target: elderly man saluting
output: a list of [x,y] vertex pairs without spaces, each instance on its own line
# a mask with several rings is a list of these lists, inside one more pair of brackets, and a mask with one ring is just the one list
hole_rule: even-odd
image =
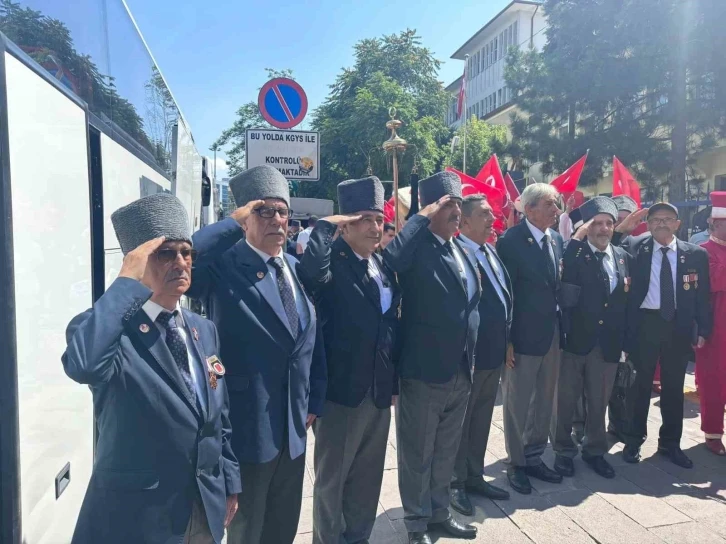
[[72,320],[67,330],[68,346],[62,358],[65,371],[73,380],[91,386],[99,434],[94,470],[73,536],[73,543],[154,543],[182,542],[186,544],[219,543],[237,507],[237,495],[241,490],[239,466],[231,447],[228,397],[215,326],[209,321],[179,307],[179,299],[189,289],[193,256],[188,216],[181,202],[167,193],[145,197],[113,213],[112,222],[125,257],[119,276],[92,308]]
[[270,166],[259,166],[242,172],[229,181],[237,205],[241,206],[231,217],[202,229],[194,234],[194,243],[199,255],[194,267],[194,278],[189,294],[202,299],[220,334],[222,355],[227,366],[227,382],[230,392],[230,419],[235,430],[233,448],[240,461],[240,469],[245,491],[240,498],[239,510],[228,531],[228,544],[291,544],[297,531],[302,499],[307,430],[322,412],[327,382],[324,347],[314,309],[298,279],[296,259],[283,252],[291,209],[288,182],[280,172]]

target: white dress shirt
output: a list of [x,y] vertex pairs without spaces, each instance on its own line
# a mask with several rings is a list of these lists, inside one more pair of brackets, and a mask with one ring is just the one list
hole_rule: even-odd
[[304,252],[306,248],[309,241],[310,235],[314,227],[308,227],[302,231],[298,234],[297,243],[301,245],[303,252]]
[[[196,351],[192,345],[192,341],[188,333],[179,304],[177,304],[175,317],[174,318],[179,331],[186,345],[192,381],[194,385],[196,396],[203,408],[206,409],[206,382],[207,376],[204,372],[206,371],[206,361],[200,361]],[[170,311],[156,303],[148,299],[142,308],[160,331],[162,340],[166,342],[166,327],[156,321],[159,315],[163,312],[168,312]]]
[[370,258],[366,259],[355,252],[353,252],[359,260],[366,260],[368,263],[368,275],[377,283],[380,295],[380,302],[383,315],[389,310],[392,303],[392,289],[383,272],[379,267],[372,254]]
[[491,264],[479,245],[461,233],[459,236],[460,241],[471,250],[473,251],[477,259],[485,271],[490,282],[493,286],[499,297],[505,309],[506,314],[507,308],[506,298],[501,286],[505,284],[505,279],[501,270],[497,263],[495,258],[491,257]]
[[[616,287],[618,282],[617,269],[615,263],[613,250],[611,245],[609,244],[604,252],[605,256],[603,259],[603,266],[608,275],[610,284],[610,293],[612,293]],[[595,256],[600,250],[588,241],[588,245]]]
[[[651,269],[649,289],[647,294],[641,306],[641,309],[658,310],[661,308],[660,292],[660,277],[663,255],[660,248],[666,247],[653,240],[653,247],[651,261]],[[675,236],[668,246],[670,249],[667,254],[671,267],[674,297],[677,292],[676,280],[677,272],[677,240]],[[677,308],[677,295],[675,303]]]
[[[300,327],[303,331],[307,326],[309,321],[308,310],[306,299],[291,269],[281,248],[277,256],[283,261],[283,272],[288,283],[292,288],[294,298],[297,311],[300,321]],[[277,270],[267,261],[275,257],[264,252],[253,246],[246,240],[251,249],[256,252],[265,263],[276,284],[277,280]],[[279,297],[279,290],[277,292]]]
[[558,230],[563,239],[563,241],[567,241],[571,239],[573,232],[573,224],[567,212],[563,212],[560,216]]
[[[465,261],[466,257],[460,253],[460,251],[452,239],[451,244],[453,255],[457,263],[462,278],[465,277],[467,282],[468,300],[471,300],[475,296],[477,289],[477,278],[471,270],[471,267],[466,265]],[[445,246],[446,240],[434,233],[432,233],[441,244]]]

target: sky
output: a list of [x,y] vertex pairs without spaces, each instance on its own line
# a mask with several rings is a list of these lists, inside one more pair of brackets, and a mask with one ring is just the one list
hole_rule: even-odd
[[[370,0],[347,3],[334,0],[280,0],[276,2],[252,2],[248,0],[125,0],[191,128],[199,153],[211,156],[209,148],[222,132],[234,123],[236,109],[250,100],[256,101],[259,89],[266,81],[265,68],[290,69],[309,97],[308,121],[313,110],[325,100],[330,85],[343,68],[353,66],[353,45],[360,40],[399,32],[408,28],[416,29],[423,42],[443,64],[438,77],[446,86],[463,73],[463,61],[450,59],[451,55],[511,0],[423,0],[419,2],[404,2],[400,0]],[[222,154],[218,154],[217,177],[222,177],[225,171]]]

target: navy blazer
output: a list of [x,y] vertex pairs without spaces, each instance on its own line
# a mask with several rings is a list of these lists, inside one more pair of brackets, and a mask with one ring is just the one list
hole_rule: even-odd
[[[193,269],[191,287],[187,295],[202,300],[219,331],[222,357],[227,369],[227,384],[230,394],[230,419],[235,430],[232,447],[241,463],[263,463],[271,461],[279,454],[286,441],[292,459],[304,454],[306,445],[306,421],[308,413],[322,415],[326,388],[326,365],[323,341],[313,304],[305,297],[310,319],[307,328],[294,339],[279,294],[277,284],[266,263],[242,238],[243,231],[234,219],[229,218],[203,228],[193,235],[193,244],[198,253]],[[297,261],[294,257],[284,254],[295,278]]]
[[605,362],[619,363],[624,346],[627,323],[626,313],[631,284],[632,257],[622,248],[611,246],[613,253],[618,280],[615,288],[611,293],[605,281],[599,262],[587,242],[571,239],[565,249],[562,283],[579,287],[579,296],[571,304],[563,300],[563,328],[566,339],[563,349],[571,353],[583,356],[589,354],[596,346],[600,346]]
[[377,254],[370,256],[384,272],[392,290],[392,303],[386,314],[381,313],[380,299],[370,287],[370,280],[359,259],[341,236],[333,241],[337,226],[321,219],[312,231],[308,245],[299,265],[301,279],[314,298],[321,320],[325,342],[328,373],[327,399],[348,407],[358,407],[370,390],[377,408],[390,408],[392,394],[398,394],[398,380],[393,358],[393,350],[398,327],[398,316],[401,294],[395,275]]
[[396,357],[399,362],[399,374],[402,378],[415,379],[431,383],[445,383],[455,375],[465,355],[470,371],[470,380],[473,376],[479,319],[478,305],[481,295],[479,272],[474,256],[454,237],[452,241],[460,250],[466,265],[477,279],[475,296],[470,300],[461,280],[460,272],[451,262],[444,247],[429,230],[430,220],[424,216],[416,214],[409,220],[401,231],[388,245],[384,251],[384,260],[398,275],[403,292],[400,333]]
[[550,236],[555,259],[555,278],[551,277],[547,270],[546,255],[530,230],[526,221],[507,230],[497,244],[499,256],[506,267],[511,279],[514,296],[514,306],[511,333],[511,341],[517,354],[537,356],[544,356],[551,347],[556,325],[559,321],[559,315],[557,311],[560,282],[560,269],[563,252],[563,242],[561,236],[550,228],[547,232]]
[[513,310],[512,284],[506,268],[491,244],[486,244],[490,254],[501,270],[504,277],[504,284],[499,283],[505,298],[505,304],[503,304],[494,286],[480,263],[482,294],[478,309],[480,321],[476,351],[476,370],[494,370],[504,363],[509,340]]
[[[681,343],[687,351],[693,339],[694,328],[698,336],[709,338],[712,328],[712,315],[710,303],[710,286],[708,253],[700,246],[677,240],[676,301],[676,332]],[[628,310],[628,325],[625,352],[634,353],[637,345],[641,319],[640,307],[645,299],[649,289],[654,241],[652,235],[648,233],[635,237],[628,237],[623,240],[622,246],[634,259],[632,271],[632,288],[629,299]],[[699,277],[697,282],[684,282],[684,276],[695,274]],[[685,283],[689,283],[689,289],[684,289]]]
[[[207,407],[204,411],[192,400],[172,355],[156,326],[141,307],[153,294],[147,287],[130,278],[118,278],[92,308],[73,319],[67,329],[67,348],[62,360],[66,374],[77,382],[90,385],[98,427],[98,443],[92,475],[77,523],[73,543],[181,542],[191,516],[193,503],[200,495],[214,540],[219,543],[223,536],[227,497],[241,492],[239,466],[231,447],[228,395],[224,376],[218,377],[215,390],[205,378]],[[185,325],[202,364],[210,357],[219,355],[218,337],[213,323],[183,309]]]

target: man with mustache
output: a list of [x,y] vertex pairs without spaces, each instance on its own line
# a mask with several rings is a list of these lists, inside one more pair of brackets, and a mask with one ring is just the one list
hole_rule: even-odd
[[344,181],[338,185],[338,204],[341,215],[320,219],[314,228],[299,267],[302,281],[313,297],[323,325],[328,373],[328,383],[325,417],[315,420],[315,478],[313,516],[313,542],[317,544],[361,543],[369,539],[375,522],[384,468],[393,396],[398,394],[398,378],[394,368],[393,349],[398,327],[398,315],[401,295],[395,275],[376,252],[383,231],[384,188],[378,178],[373,177]]
[[296,535],[302,498],[307,430],[323,410],[326,386],[325,354],[315,311],[298,279],[295,258],[283,252],[290,214],[288,182],[277,169],[267,166],[259,166],[242,172],[230,180],[230,188],[239,207],[228,219],[201,229],[193,237],[198,254],[189,295],[201,299],[219,330],[223,358],[227,366],[227,383],[230,393],[230,417],[235,433],[233,448],[239,460],[244,491],[240,498],[239,511],[229,527],[227,540],[228,544],[291,544]]
[[507,273],[493,246],[486,242],[492,234],[495,217],[485,195],[478,194],[465,197],[462,204],[462,220],[459,241],[474,254],[480,268],[482,295],[479,305],[480,322],[476,350],[476,362],[472,388],[467,407],[451,488],[451,505],[457,511],[468,516],[473,515],[473,507],[468,496],[469,492],[497,500],[509,499],[509,493],[488,483],[484,478],[484,460],[501,371],[505,359],[512,316],[512,287]]
[[652,383],[656,364],[660,359],[662,387],[660,408],[663,421],[660,430],[658,452],[682,468],[691,468],[693,463],[680,448],[683,423],[684,394],[683,388],[691,345],[701,349],[712,331],[712,317],[709,301],[710,290],[708,253],[701,247],[678,240],[675,235],[680,227],[678,208],[668,203],[657,203],[648,209],[646,218],[651,233],[625,239],[622,245],[633,257],[632,282],[628,312],[628,326],[624,351],[629,353],[637,371],[636,379],[628,399],[629,423],[621,433],[625,443],[623,458],[627,463],[637,463],[641,460],[640,449],[647,436],[647,417],[649,412]]
[[598,196],[586,202],[579,208],[584,224],[569,241],[564,256],[561,295],[563,310],[563,324],[566,340],[562,357],[557,393],[556,411],[552,423],[552,434],[556,456],[554,468],[561,476],[574,476],[573,459],[579,451],[571,436],[573,416],[577,402],[584,397],[586,412],[582,445],[583,460],[591,466],[596,473],[607,478],[615,477],[614,470],[604,458],[608,448],[605,426],[605,413],[612,391],[625,337],[627,300],[630,288],[630,254],[610,243],[618,211],[613,201],[606,197]]
[[442,531],[456,538],[475,538],[476,528],[457,521],[449,511],[449,489],[471,385],[479,319],[477,306],[481,295],[480,278],[473,255],[454,237],[461,220],[461,182],[455,174],[443,171],[421,181],[418,186],[422,210],[411,218],[384,251],[384,260],[398,276],[403,292],[399,353],[400,394],[396,411],[399,488],[404,511],[404,521],[411,544],[431,544],[430,531]]
[[239,465],[232,450],[227,387],[215,324],[178,306],[180,298],[189,289],[193,255],[187,211],[177,198],[168,194],[155,194],[136,201],[114,212],[111,219],[125,257],[118,277],[91,309],[73,319],[67,329],[68,347],[62,358],[65,373],[75,381],[91,386],[98,426],[98,438],[93,473],[76,526],[72,543],[183,542],[187,544],[219,543],[237,508],[237,494],[241,492]]
[[520,197],[526,218],[524,222],[507,230],[497,245],[498,252],[510,276],[514,295],[514,307],[510,341],[502,383],[504,414],[504,433],[509,465],[507,472],[509,483],[515,491],[525,494],[531,493],[530,477],[553,483],[560,483],[563,477],[545,465],[541,458],[547,444],[555,392],[560,369],[560,308],[558,303],[563,245],[561,236],[550,228],[555,222],[559,211],[557,204],[559,196],[555,188],[545,183],[535,183],[526,187]]

